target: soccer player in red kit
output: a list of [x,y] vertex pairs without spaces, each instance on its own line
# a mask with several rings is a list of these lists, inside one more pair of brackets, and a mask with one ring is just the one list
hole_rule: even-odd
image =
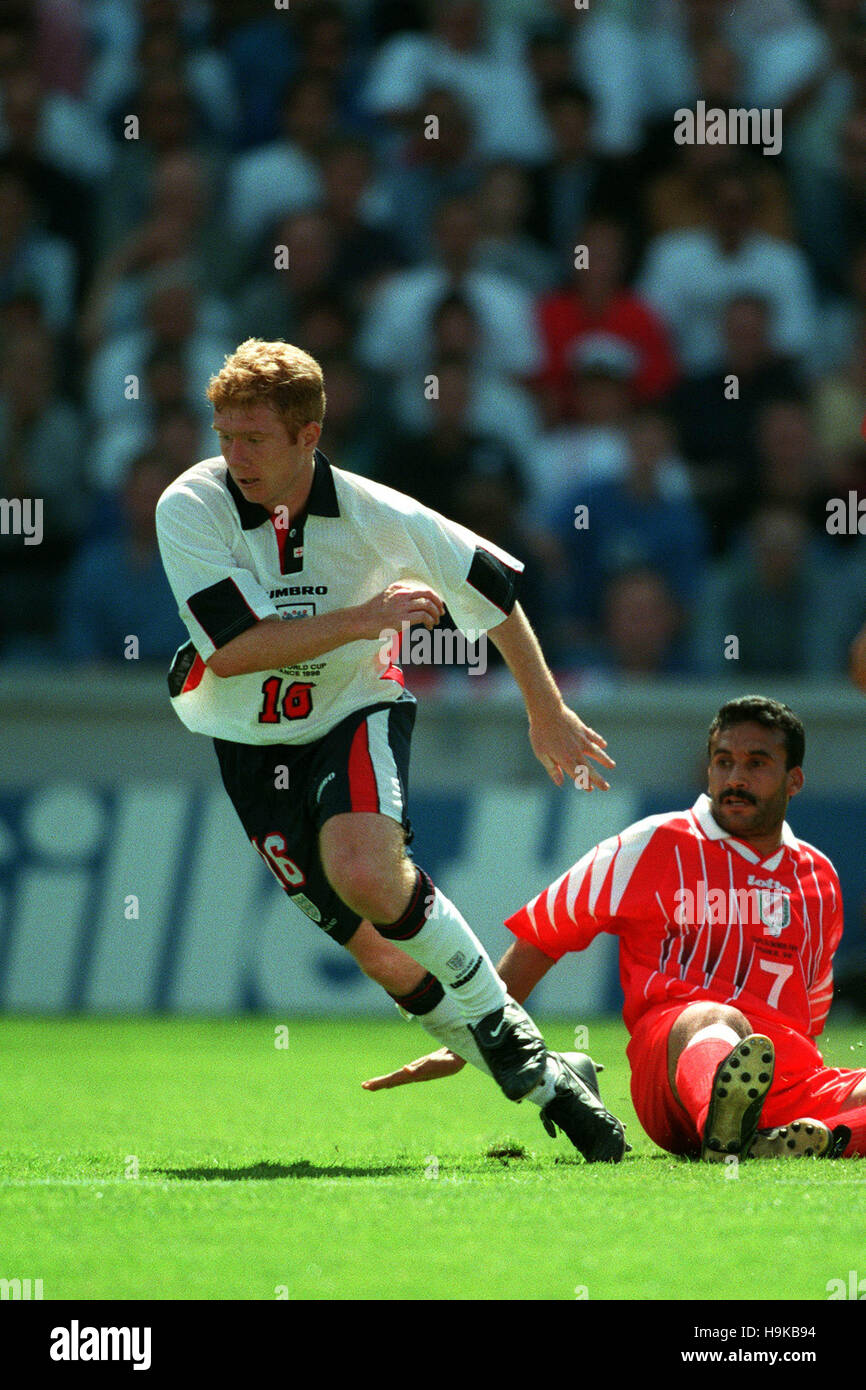
[[[804,729],[789,707],[760,696],[746,696],[723,705],[708,731],[708,789],[689,810],[647,817],[594,847],[564,874],[506,922],[516,939],[498,967],[513,997],[523,1000],[557,960],[588,945],[600,931],[618,935],[634,1107],[647,1135],[667,1151],[721,1162],[726,1157],[866,1154],[866,1071],[825,1067],[814,1040],[823,1028],[832,998],[832,961],[844,928],[841,889],[833,865],[819,850],[795,837],[785,819],[788,802],[803,786]],[[369,1090],[447,1074],[462,1065],[452,1047],[368,1084]]]

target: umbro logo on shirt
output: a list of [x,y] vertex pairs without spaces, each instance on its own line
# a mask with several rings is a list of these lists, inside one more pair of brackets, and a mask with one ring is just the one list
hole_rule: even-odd
[[269,598],[306,596],[311,595],[323,595],[328,593],[328,585],[302,585],[280,588],[269,590]]

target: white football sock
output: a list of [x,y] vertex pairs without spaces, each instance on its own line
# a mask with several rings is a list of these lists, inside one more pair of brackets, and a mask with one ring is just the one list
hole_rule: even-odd
[[[426,1014],[417,1016],[418,1021],[425,1030],[441,1044],[487,1075],[491,1074],[463,1017],[452,996],[446,994],[437,1006]],[[559,1070],[556,1063],[549,1059],[541,1082],[524,1098],[541,1107],[553,1098],[555,1083]]]
[[[398,933],[390,936],[391,926],[380,927],[381,932],[439,980],[449,998],[453,999],[462,1020],[473,1024],[502,1007],[507,997],[507,991],[484,948],[454,904],[422,873],[418,892],[426,892],[426,919],[420,929],[404,940]],[[419,915],[418,904],[406,912]]]

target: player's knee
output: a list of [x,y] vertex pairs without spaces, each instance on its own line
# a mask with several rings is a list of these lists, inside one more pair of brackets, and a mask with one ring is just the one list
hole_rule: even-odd
[[346,851],[334,856],[328,867],[328,876],[332,886],[345,904],[360,915],[375,923],[387,923],[398,919],[403,908],[406,891],[399,877],[383,872],[382,868],[368,858]]
[[682,1016],[682,1020],[691,1035],[703,1028],[715,1024],[722,1024],[731,1028],[741,1037],[747,1036],[752,1030],[749,1020],[737,1009],[730,1005],[708,1001],[699,1001],[689,1007]]

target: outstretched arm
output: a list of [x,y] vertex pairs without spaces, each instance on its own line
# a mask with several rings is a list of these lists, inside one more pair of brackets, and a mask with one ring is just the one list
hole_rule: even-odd
[[595,731],[584,724],[575,713],[566,706],[545,660],[537,639],[520,605],[516,603],[508,618],[488,634],[501,652],[522,694],[529,719],[529,739],[534,752],[558,787],[566,777],[589,790],[595,787],[606,791],[610,786],[601,773],[589,764],[588,758],[608,769],[616,765],[606,752],[606,741]]
[[[497,968],[512,998],[522,1003],[555,962],[531,943],[518,939],[510,945]],[[420,1058],[391,1073],[364,1081],[363,1088],[372,1091],[391,1088],[420,1081],[427,1081],[455,1074],[465,1066],[465,1061],[448,1048],[444,1048]]]
[[532,943],[518,938],[511,943],[497,967],[498,973],[505,983],[509,993],[517,1002],[524,1003],[534,988],[555,963],[552,959]]

